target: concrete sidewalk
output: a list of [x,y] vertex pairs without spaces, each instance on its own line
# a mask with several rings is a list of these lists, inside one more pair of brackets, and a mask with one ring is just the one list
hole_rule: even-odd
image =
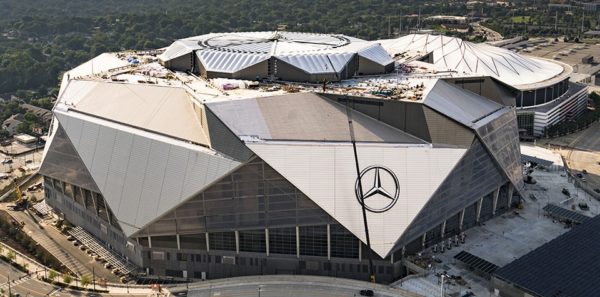
[[[51,269],[32,259],[9,246],[1,242],[0,241],[0,246],[2,246],[2,250],[1,255],[8,256],[9,251],[15,253],[15,259],[12,261],[26,267],[29,272],[28,274],[30,278],[41,280],[48,275],[48,273]],[[111,294],[123,294],[146,295],[151,294],[152,290],[148,286],[136,285],[109,284],[105,287],[96,284],[96,289],[102,290],[106,290]],[[70,285],[78,285],[81,281],[75,277]],[[58,273],[59,277],[54,282],[59,282],[62,274]],[[93,287],[93,283],[87,286],[88,290]]]

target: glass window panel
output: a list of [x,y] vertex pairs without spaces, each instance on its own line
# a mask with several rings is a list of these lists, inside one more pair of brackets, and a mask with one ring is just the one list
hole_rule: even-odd
[[98,209],[98,213],[97,213],[100,218],[108,222],[108,214],[103,197],[101,194],[97,194],[96,192],[96,204]]
[[200,233],[202,234],[179,235],[180,243],[180,248],[185,249],[206,250],[206,237],[205,233]]
[[288,228],[275,228],[269,229],[269,249],[270,253],[281,254],[287,254],[296,255],[296,227],[290,227]]
[[323,257],[327,256],[327,226],[302,226],[299,228],[300,234],[300,255],[319,256]]
[[65,195],[73,199],[74,199],[73,192],[74,192],[73,190],[73,186],[71,184],[65,183]]
[[74,185],[72,187],[74,195],[74,198],[77,203],[83,206],[85,206],[85,202],[84,202],[82,193],[81,192],[81,188],[78,187]]
[[153,248],[177,248],[177,240],[176,236],[151,236],[151,243]]
[[243,231],[239,231],[239,241],[240,251],[247,252],[251,252],[264,253],[266,252],[265,235],[265,230],[247,230]]
[[233,232],[216,232],[212,233],[209,233],[209,244],[210,250],[217,250],[234,251],[236,250],[236,246],[235,233]]
[[350,258],[358,258],[358,240],[352,233],[347,230],[342,226],[337,224],[332,224],[334,225],[330,225],[331,251],[331,257]]

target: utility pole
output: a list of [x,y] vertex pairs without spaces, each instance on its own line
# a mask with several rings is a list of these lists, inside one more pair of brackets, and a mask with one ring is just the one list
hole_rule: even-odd
[[445,275],[443,274],[440,275],[441,281],[440,296],[443,297],[444,297],[444,279]]
[[557,32],[557,28],[558,16],[558,11],[556,11],[555,18],[555,32]]
[[93,268],[92,272],[93,274],[93,288],[95,292],[96,289],[95,284],[96,286],[95,275],[95,267],[91,267]]
[[585,13],[585,9],[582,13],[581,28],[581,34],[583,34],[584,30],[584,25]]
[[420,24],[421,26],[420,22],[421,12],[420,6],[418,12],[417,28],[417,34],[420,30]]
[[391,37],[391,16],[388,15],[388,37]]
[[400,12],[399,19],[399,35],[401,35],[402,29],[402,15]]

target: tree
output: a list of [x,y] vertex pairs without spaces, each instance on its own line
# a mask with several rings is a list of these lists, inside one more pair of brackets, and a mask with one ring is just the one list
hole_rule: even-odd
[[54,270],[50,270],[48,274],[48,278],[52,283],[57,276],[58,278],[58,273]]
[[80,283],[82,287],[86,288],[91,282],[91,276],[87,275],[83,275],[80,280]]
[[13,251],[9,251],[7,255],[7,257],[10,261],[14,261],[16,258],[16,253]]
[[62,279],[63,277],[63,282],[67,285],[68,285],[73,281],[72,277],[68,274],[64,273],[66,274],[63,274]]

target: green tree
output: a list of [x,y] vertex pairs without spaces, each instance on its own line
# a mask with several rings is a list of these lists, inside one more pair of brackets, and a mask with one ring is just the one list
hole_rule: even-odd
[[63,283],[66,283],[64,284],[69,285],[73,280],[73,279],[70,274],[65,273],[65,275],[64,273],[62,277],[63,279]]
[[89,275],[83,275],[80,280],[80,283],[83,288],[86,288],[91,282],[91,276]]
[[57,276],[58,278],[58,273],[54,270],[50,270],[48,273],[48,279],[52,282],[54,281]]
[[7,255],[7,257],[9,260],[14,262],[14,261],[16,258],[16,253],[13,251],[9,251]]

